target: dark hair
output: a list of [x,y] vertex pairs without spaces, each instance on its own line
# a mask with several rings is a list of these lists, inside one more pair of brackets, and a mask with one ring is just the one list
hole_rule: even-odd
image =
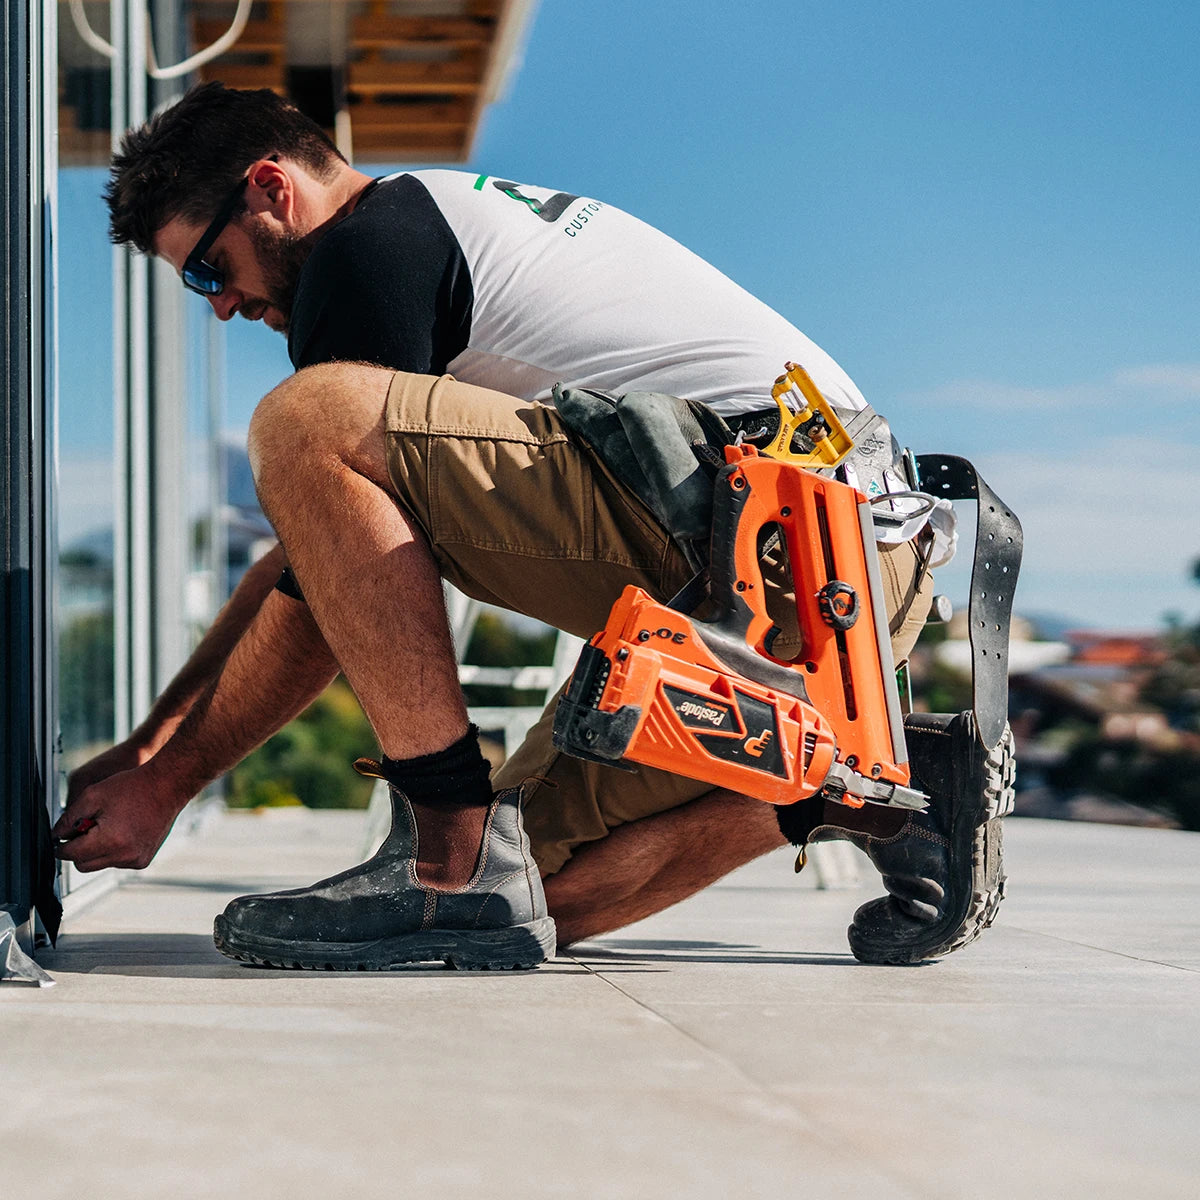
[[176,103],[123,135],[119,151],[113,157],[105,195],[110,211],[110,237],[115,244],[132,244],[142,253],[152,253],[154,236],[169,221],[179,216],[199,225],[209,221],[253,161],[274,154],[296,161],[318,178],[328,178],[343,157],[318,125],[271,90],[238,91],[214,82],[194,87]]

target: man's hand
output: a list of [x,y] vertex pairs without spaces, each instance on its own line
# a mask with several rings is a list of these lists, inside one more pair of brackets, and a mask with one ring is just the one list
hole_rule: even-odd
[[76,791],[74,776],[68,806],[53,828],[52,835],[57,840],[56,853],[60,859],[73,862],[79,870],[86,872],[112,867],[142,869],[150,864],[187,800],[159,778],[151,760],[145,765],[115,774]]

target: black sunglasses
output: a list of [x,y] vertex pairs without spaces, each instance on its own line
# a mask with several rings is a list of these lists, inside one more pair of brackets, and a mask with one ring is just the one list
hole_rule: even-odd
[[249,183],[249,175],[240,181],[229,195],[206,230],[185,260],[181,274],[185,287],[202,295],[208,296],[220,294],[224,287],[224,273],[204,260],[205,255],[230,221]]
[[[185,287],[202,295],[208,296],[220,294],[224,287],[224,273],[204,260],[205,255],[231,219],[250,181],[250,176],[246,175],[235,187],[224,202],[211,223],[185,260],[181,274]],[[279,162],[279,155],[270,155],[270,161]]]

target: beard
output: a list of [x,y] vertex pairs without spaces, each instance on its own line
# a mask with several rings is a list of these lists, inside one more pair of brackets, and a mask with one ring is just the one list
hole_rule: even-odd
[[299,277],[310,249],[298,234],[277,232],[252,225],[249,229],[250,238],[255,250],[263,277],[266,302],[281,312],[289,324]]

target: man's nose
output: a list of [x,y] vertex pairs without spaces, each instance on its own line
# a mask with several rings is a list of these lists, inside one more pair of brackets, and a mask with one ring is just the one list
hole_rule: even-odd
[[236,314],[241,305],[242,298],[240,293],[226,285],[220,293],[207,297],[217,317],[222,321],[228,321]]

